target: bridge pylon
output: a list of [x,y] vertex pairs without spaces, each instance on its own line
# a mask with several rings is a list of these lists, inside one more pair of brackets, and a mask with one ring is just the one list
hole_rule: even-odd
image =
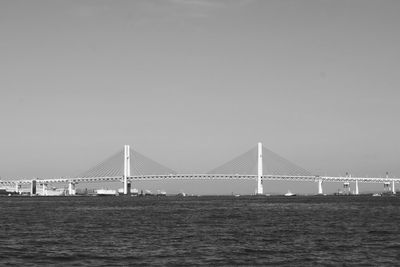
[[258,144],[258,164],[257,181],[257,194],[263,194],[263,186],[262,181],[263,171],[263,167],[262,150],[262,144],[260,141]]
[[128,188],[130,192],[130,189],[128,185],[128,177],[132,176],[131,175],[130,162],[130,147],[129,145],[125,145],[124,148],[124,166],[123,187],[123,191],[124,195],[127,195],[129,193],[128,190]]
[[71,181],[68,184],[68,195],[72,196],[76,194],[76,183]]
[[393,195],[396,194],[395,185],[395,180],[392,180],[392,193]]
[[321,178],[318,180],[318,195],[323,195],[323,188],[322,184],[323,182]]
[[358,180],[355,180],[355,195],[359,195],[359,189]]

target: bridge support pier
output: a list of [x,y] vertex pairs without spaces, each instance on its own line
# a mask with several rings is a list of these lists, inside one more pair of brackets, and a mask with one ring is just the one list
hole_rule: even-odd
[[68,189],[68,195],[72,196],[76,194],[76,186],[74,185],[77,185],[73,182],[69,182]]
[[36,180],[32,180],[31,183],[31,190],[30,192],[31,196],[36,195]]
[[15,182],[15,191],[18,195],[20,192],[19,193],[20,186],[21,185],[17,182],[16,184]]
[[[128,177],[130,177],[130,147],[129,145],[125,145],[124,148],[124,167],[123,186],[123,191],[124,195],[126,195],[131,192],[129,192],[128,191]],[[130,187],[129,190],[130,191]]]
[[257,194],[259,195],[263,194],[263,186],[262,182],[263,170],[262,150],[262,144],[260,141],[258,144],[258,165],[257,182]]
[[45,196],[47,195],[47,185],[48,184],[44,183],[42,185],[42,195]]
[[[392,180],[392,184],[391,188],[393,196],[395,193],[396,195],[395,184],[395,180]],[[386,179],[389,179],[389,174],[390,173],[386,172]]]
[[359,189],[358,180],[356,180],[355,183],[355,195],[359,195]]
[[321,195],[323,194],[323,190],[322,183],[323,182],[322,179],[319,179],[318,182],[318,194]]
[[395,185],[395,180],[392,180],[392,194],[396,194]]

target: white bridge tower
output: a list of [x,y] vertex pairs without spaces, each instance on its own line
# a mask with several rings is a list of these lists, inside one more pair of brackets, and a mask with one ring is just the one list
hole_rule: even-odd
[[131,175],[130,170],[131,172],[130,165],[130,147],[129,145],[125,145],[124,148],[124,167],[123,186],[123,192],[125,195],[129,193],[128,190],[128,179]]
[[321,178],[318,180],[318,195],[323,195],[323,188],[322,184],[323,182]]
[[263,177],[263,167],[262,150],[262,144],[260,141],[258,144],[258,164],[257,181],[257,194],[263,194],[262,175]]

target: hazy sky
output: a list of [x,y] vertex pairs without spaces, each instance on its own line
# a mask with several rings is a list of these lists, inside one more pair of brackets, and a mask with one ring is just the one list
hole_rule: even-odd
[[252,0],[206,1],[196,0],[134,1],[0,0],[0,177],[5,178],[58,177],[84,171],[129,144],[139,152],[179,172],[192,173],[206,172],[255,146],[260,141],[271,150],[309,170],[323,174],[338,175],[348,171],[356,175],[383,175],[387,171],[400,177],[400,128],[398,116],[400,112],[400,1],[380,0],[336,1],[262,1]]

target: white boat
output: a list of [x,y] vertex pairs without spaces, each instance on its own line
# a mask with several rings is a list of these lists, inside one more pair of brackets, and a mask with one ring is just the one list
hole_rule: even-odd
[[99,189],[97,190],[96,191],[96,195],[99,196],[113,196],[117,195],[117,191],[116,190],[106,189]]
[[383,195],[379,193],[375,193],[371,196],[378,197],[382,196]]
[[139,193],[138,189],[134,188],[132,189],[131,190],[131,195],[136,196],[140,195],[139,194]]
[[153,194],[151,190],[145,190],[145,191],[144,195],[147,196],[152,196]]
[[157,196],[166,196],[167,193],[165,192],[167,191],[161,190],[157,190]]
[[288,192],[283,195],[288,197],[292,196],[296,196],[296,194],[292,193],[289,189]]

